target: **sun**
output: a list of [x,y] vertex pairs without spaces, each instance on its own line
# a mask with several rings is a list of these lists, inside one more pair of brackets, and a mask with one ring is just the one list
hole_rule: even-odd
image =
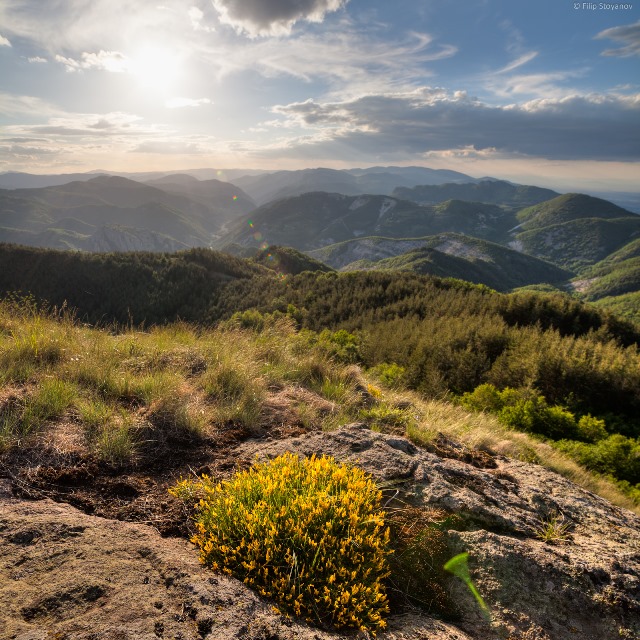
[[164,47],[149,45],[138,50],[131,60],[131,72],[139,84],[146,89],[161,92],[168,92],[175,83],[178,77],[180,64],[179,55]]

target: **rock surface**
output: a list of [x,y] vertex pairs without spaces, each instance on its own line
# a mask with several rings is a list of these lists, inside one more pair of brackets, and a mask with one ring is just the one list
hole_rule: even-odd
[[[476,458],[473,464],[429,453],[400,437],[374,433],[360,425],[349,425],[331,433],[310,433],[289,439],[246,441],[234,451],[238,462],[294,451],[302,455],[325,454],[360,465],[414,506],[438,507],[459,514],[459,524],[448,533],[454,551],[469,551],[473,578],[492,611],[493,623],[484,621],[464,584],[453,581],[452,594],[461,614],[455,625],[414,613],[390,617],[388,631],[377,636],[383,640],[474,640],[499,638],[531,640],[603,640],[640,637],[640,518],[610,504],[542,467],[503,458]],[[214,574],[198,564],[194,549],[184,540],[161,537],[152,527],[89,516],[68,505],[47,500],[27,501],[14,498],[7,481],[0,485],[0,638],[17,640],[74,639],[294,640],[335,640],[358,637],[322,631],[285,618],[238,581]],[[534,537],[541,522],[555,514],[561,514],[570,526],[570,539],[552,546]]]

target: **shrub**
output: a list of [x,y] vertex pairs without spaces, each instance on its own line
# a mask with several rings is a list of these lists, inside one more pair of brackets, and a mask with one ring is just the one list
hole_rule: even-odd
[[[460,404],[471,410],[485,411],[497,414],[499,420],[507,426],[520,430],[545,436],[552,439],[571,438],[578,436],[578,427],[574,414],[558,405],[550,406],[540,393],[532,389],[518,389],[506,388],[500,392],[493,384],[484,384],[479,386],[472,392],[465,393],[460,399]],[[586,430],[598,428],[585,419],[584,425]]]
[[500,392],[493,384],[482,384],[475,388],[473,392],[469,392],[462,395],[459,403],[468,409],[476,411],[482,411],[496,413],[504,407],[505,403],[503,396],[504,392]]
[[408,426],[415,422],[414,416],[407,410],[391,406],[385,403],[380,403],[372,407],[363,409],[358,413],[358,419],[365,421],[373,431],[396,432],[399,430],[404,433]]
[[579,439],[589,442],[597,442],[604,439],[608,436],[605,421],[587,414],[581,417],[577,426]]
[[[274,599],[285,612],[301,616],[325,626],[354,627],[374,633],[385,626],[384,616],[389,610],[383,581],[388,575],[387,562],[389,535],[380,506],[381,494],[373,481],[361,470],[339,464],[329,457],[302,459],[289,452],[267,463],[259,464],[217,485],[204,475],[201,482],[204,497],[200,502],[196,517],[197,534],[191,539],[200,549],[200,561],[211,568],[237,577],[266,597]],[[177,496],[186,494],[183,481],[170,491]]]
[[358,336],[343,329],[333,332],[327,329],[323,329],[317,336],[317,344],[329,355],[339,361],[345,363],[355,363],[362,361],[361,348],[361,340]]
[[380,381],[388,387],[393,388],[399,388],[403,386],[406,369],[403,367],[395,363],[381,363],[370,369],[370,373],[378,377]]
[[617,479],[628,482],[632,485],[640,483],[640,440],[626,437],[620,434],[613,434],[593,444],[564,440],[557,443],[558,448],[571,456],[590,470],[607,475],[611,475]]

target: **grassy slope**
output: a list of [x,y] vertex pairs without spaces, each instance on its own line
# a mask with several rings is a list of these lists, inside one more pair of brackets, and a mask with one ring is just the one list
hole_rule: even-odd
[[425,401],[415,394],[376,386],[356,367],[338,364],[310,334],[298,334],[287,319],[270,321],[258,332],[235,325],[205,330],[178,323],[146,332],[131,330],[116,334],[80,326],[67,316],[48,317],[29,307],[0,303],[0,451],[27,449],[61,435],[74,442],[76,455],[91,455],[111,464],[126,466],[186,439],[205,437],[211,429],[228,424],[257,431],[275,421],[318,429],[330,429],[354,419],[367,421],[374,429],[403,431],[418,443],[427,444],[439,431],[475,447],[542,463],[620,505],[633,507],[613,485],[584,471],[578,465],[545,444],[505,428],[487,414],[471,414],[444,401]]
[[543,296],[531,294],[502,295],[482,287],[455,280],[442,280],[409,272],[308,272],[284,278],[257,264],[208,250],[192,250],[175,254],[114,254],[92,255],[6,247],[0,251],[0,292],[23,290],[60,307],[65,303],[77,309],[79,317],[92,322],[130,324],[163,324],[178,319],[214,324],[238,311],[291,313],[301,326],[319,331],[343,329],[362,332],[367,338],[362,360],[369,366],[393,361],[409,368],[411,387],[435,395],[449,391],[463,393],[488,380],[508,386],[536,385],[552,402],[572,401],[584,411],[624,413],[626,423],[640,427],[636,410],[640,405],[640,392],[632,350],[621,352],[621,346],[635,347],[640,340],[638,329],[565,296]]

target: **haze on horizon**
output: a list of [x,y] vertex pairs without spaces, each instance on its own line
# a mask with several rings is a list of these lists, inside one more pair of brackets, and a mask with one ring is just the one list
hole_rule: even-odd
[[172,170],[205,167],[227,168],[290,169],[323,166],[338,168],[391,164],[453,169],[479,177],[485,175],[568,190],[587,189],[637,191],[640,168],[640,5],[557,1],[470,0],[464,3],[367,0],[160,0],[157,4],[122,0],[2,0],[0,7],[0,172],[62,173],[102,169],[116,171]]

